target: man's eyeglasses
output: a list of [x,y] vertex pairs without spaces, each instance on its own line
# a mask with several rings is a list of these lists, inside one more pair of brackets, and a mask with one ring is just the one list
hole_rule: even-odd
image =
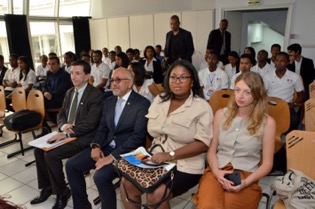
[[116,79],[112,79],[111,78],[110,83],[116,82],[114,83],[118,84],[123,80],[131,80],[127,78],[117,78]]
[[174,83],[178,80],[182,83],[187,82],[188,78],[191,78],[191,76],[178,76],[180,77],[174,76],[170,76],[169,78],[170,82]]

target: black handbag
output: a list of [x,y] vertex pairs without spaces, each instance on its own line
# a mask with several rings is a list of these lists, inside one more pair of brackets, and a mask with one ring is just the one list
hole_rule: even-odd
[[[169,170],[168,170],[163,167],[156,167],[158,165],[148,164],[143,161],[142,162],[147,165],[152,166],[152,168],[142,168],[135,166],[131,164],[126,160],[121,158],[114,163],[114,164],[120,177],[125,177],[129,181],[135,185],[138,189],[145,193],[150,193],[154,191],[157,187],[161,185],[162,182],[167,182],[167,185],[172,185],[169,187],[172,187],[174,175],[174,171],[176,168],[176,166]],[[166,195],[167,191],[166,187],[162,200],[158,202],[151,205],[144,204],[135,201],[129,198],[126,188],[123,185],[126,195],[127,200],[132,203],[143,207],[148,209],[148,206],[155,206],[156,208],[164,201],[169,197],[170,193]],[[165,152],[163,148],[160,144],[156,144],[152,146],[149,152],[151,154],[156,147],[160,147],[163,152]],[[144,156],[145,159],[148,156]]]
[[8,130],[23,131],[30,128],[34,127],[40,123],[42,119],[41,114],[33,110],[29,110],[26,109],[22,110],[21,110],[14,113],[5,117],[3,121],[4,123],[4,125]]

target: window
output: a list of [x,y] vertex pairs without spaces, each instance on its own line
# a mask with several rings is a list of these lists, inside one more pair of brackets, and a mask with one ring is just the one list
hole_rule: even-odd
[[12,1],[13,3],[13,13],[16,14],[23,14],[23,0],[16,0]]
[[8,0],[0,0],[0,14],[5,14],[9,13],[8,8]]
[[53,22],[30,22],[30,28],[32,40],[33,54],[33,60],[34,58],[36,64],[40,63],[40,56],[44,54],[49,55],[47,54],[51,52],[55,52],[58,54],[59,50],[58,47],[58,43],[55,28],[55,23]]
[[29,13],[30,16],[54,16],[55,6],[55,0],[30,0],[30,4]]
[[75,52],[74,41],[73,28],[72,24],[67,25],[63,24],[61,24],[59,28],[60,32],[60,34],[61,50],[62,54],[63,54],[68,51],[70,51]]
[[0,54],[4,56],[5,63],[8,62],[9,56],[9,49],[8,45],[7,36],[6,30],[5,23],[4,21],[0,21]]
[[62,17],[83,16],[89,16],[90,14],[90,0],[60,0],[60,5],[59,16]]

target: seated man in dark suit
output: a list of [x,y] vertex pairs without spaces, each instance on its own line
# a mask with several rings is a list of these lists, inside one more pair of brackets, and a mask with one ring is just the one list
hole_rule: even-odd
[[68,179],[72,192],[74,208],[87,209],[92,208],[87,196],[85,179],[83,173],[88,170],[95,168],[94,180],[99,192],[102,205],[102,209],[116,209],[116,195],[114,186],[112,182],[117,176],[112,162],[120,158],[120,154],[129,152],[144,144],[147,131],[147,120],[145,116],[150,105],[149,101],[132,90],[133,82],[132,72],[123,68],[118,68],[112,73],[111,86],[114,96],[105,99],[102,118],[91,147],[78,154],[67,161],[66,168]]
[[[44,96],[45,108],[45,109],[60,108],[62,106],[66,91],[73,86],[70,77],[70,76],[67,72],[60,68],[60,61],[58,57],[50,57],[48,61],[48,65],[49,71],[47,72],[46,79],[42,87],[42,91]],[[52,113],[48,115],[50,116],[50,119],[54,122],[56,122],[56,116],[57,114]]]
[[64,174],[62,160],[71,157],[90,146],[91,141],[94,137],[97,129],[102,111],[103,103],[102,93],[87,82],[89,78],[91,69],[90,65],[82,60],[80,60],[73,63],[70,72],[72,81],[74,88],[69,89],[66,94],[62,107],[58,116],[58,125],[61,132],[49,139],[50,142],[59,141],[67,137],[76,137],[77,139],[47,152],[40,149],[34,149],[38,180],[38,185],[41,190],[40,196],[34,199],[29,203],[33,204],[37,204],[45,201],[52,194],[56,194],[57,196],[53,209],[62,209],[66,207],[67,202],[71,195],[69,188],[67,188]]

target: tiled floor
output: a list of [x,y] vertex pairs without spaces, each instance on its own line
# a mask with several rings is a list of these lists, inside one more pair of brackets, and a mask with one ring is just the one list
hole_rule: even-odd
[[[32,150],[26,152],[24,156],[20,154],[7,160],[7,154],[19,149],[19,143],[15,143],[4,147],[0,147],[0,195],[9,198],[8,200],[16,204],[22,205],[29,209],[50,209],[54,204],[56,197],[52,196],[45,202],[36,206],[30,205],[30,201],[39,194],[37,187],[37,179],[36,168],[34,164],[26,168],[24,164],[35,159]],[[172,209],[191,209],[195,208],[191,201],[191,194],[195,192],[197,188],[197,186],[185,194],[179,197],[174,198],[171,202]],[[98,196],[98,192],[91,176],[94,174],[92,170],[90,175],[86,176],[88,194],[91,203],[94,198]],[[269,190],[269,186],[273,179],[273,177],[265,177],[259,182],[265,192]],[[0,137],[0,143],[13,138],[14,135],[4,132],[2,137]],[[122,209],[123,208],[119,193],[119,189],[117,189],[117,201],[118,209]],[[23,134],[23,140],[26,145],[32,138],[31,134]],[[262,198],[258,209],[264,209],[266,199]],[[74,207],[71,198],[66,208],[70,209]],[[93,209],[101,208],[99,204],[93,207]],[[278,197],[274,197],[272,202],[273,204]]]

